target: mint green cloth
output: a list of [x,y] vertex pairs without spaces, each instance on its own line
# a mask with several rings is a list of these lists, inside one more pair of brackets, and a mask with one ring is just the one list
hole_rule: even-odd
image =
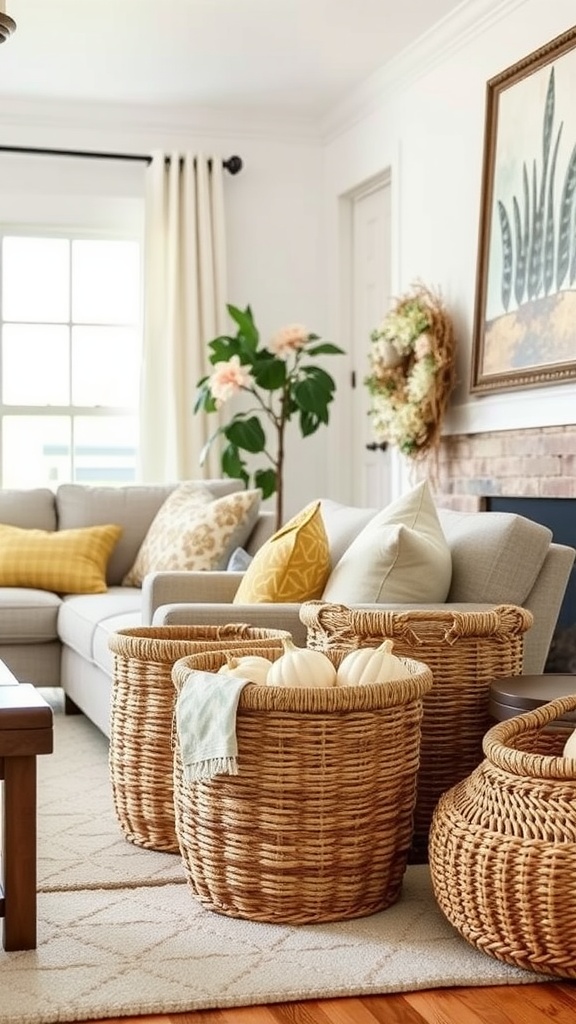
[[176,700],[176,731],[186,780],[191,781],[207,780],[221,774],[238,775],[236,724],[237,707],[242,690],[250,680],[231,675],[191,670]]

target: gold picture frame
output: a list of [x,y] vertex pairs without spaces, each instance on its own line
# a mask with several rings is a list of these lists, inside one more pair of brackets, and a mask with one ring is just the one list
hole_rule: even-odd
[[547,385],[576,379],[576,102],[576,30],[575,26],[487,82],[482,187],[473,336],[471,392],[484,393]]

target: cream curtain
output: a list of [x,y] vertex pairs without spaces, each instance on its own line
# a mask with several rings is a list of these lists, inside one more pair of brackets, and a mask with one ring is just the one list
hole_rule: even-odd
[[197,380],[208,371],[206,342],[227,330],[227,303],[226,258],[222,162],[220,158],[184,153],[153,153],[147,173],[144,284],[144,344],[141,385],[140,430],[140,479],[145,482],[161,482],[221,474],[215,457],[201,471],[199,463],[200,452],[209,434],[217,426],[213,416],[210,424],[204,414],[193,412]]

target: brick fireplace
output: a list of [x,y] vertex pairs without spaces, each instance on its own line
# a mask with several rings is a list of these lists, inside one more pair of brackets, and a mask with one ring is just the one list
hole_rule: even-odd
[[[423,472],[428,473],[438,506],[465,511],[481,511],[490,506],[489,497],[572,499],[566,502],[566,512],[560,523],[554,511],[554,524],[546,519],[546,502],[528,502],[522,513],[553,528],[554,540],[576,547],[576,425],[489,432],[480,434],[446,436],[442,440],[435,465],[432,460],[423,467]],[[574,568],[547,665],[547,671],[576,672],[576,570]],[[542,519],[537,511],[542,507]],[[564,504],[556,501],[555,506]]]

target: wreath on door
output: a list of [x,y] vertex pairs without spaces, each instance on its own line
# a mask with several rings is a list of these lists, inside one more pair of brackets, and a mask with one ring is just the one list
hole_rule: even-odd
[[364,379],[371,396],[370,418],[374,440],[380,445],[391,444],[397,446],[403,454],[412,459],[424,458],[439,444],[442,425],[449,398],[455,384],[454,337],[452,322],[440,296],[422,284],[417,284],[407,293],[395,301],[389,313],[371,334],[371,349],[369,353],[370,375]]

